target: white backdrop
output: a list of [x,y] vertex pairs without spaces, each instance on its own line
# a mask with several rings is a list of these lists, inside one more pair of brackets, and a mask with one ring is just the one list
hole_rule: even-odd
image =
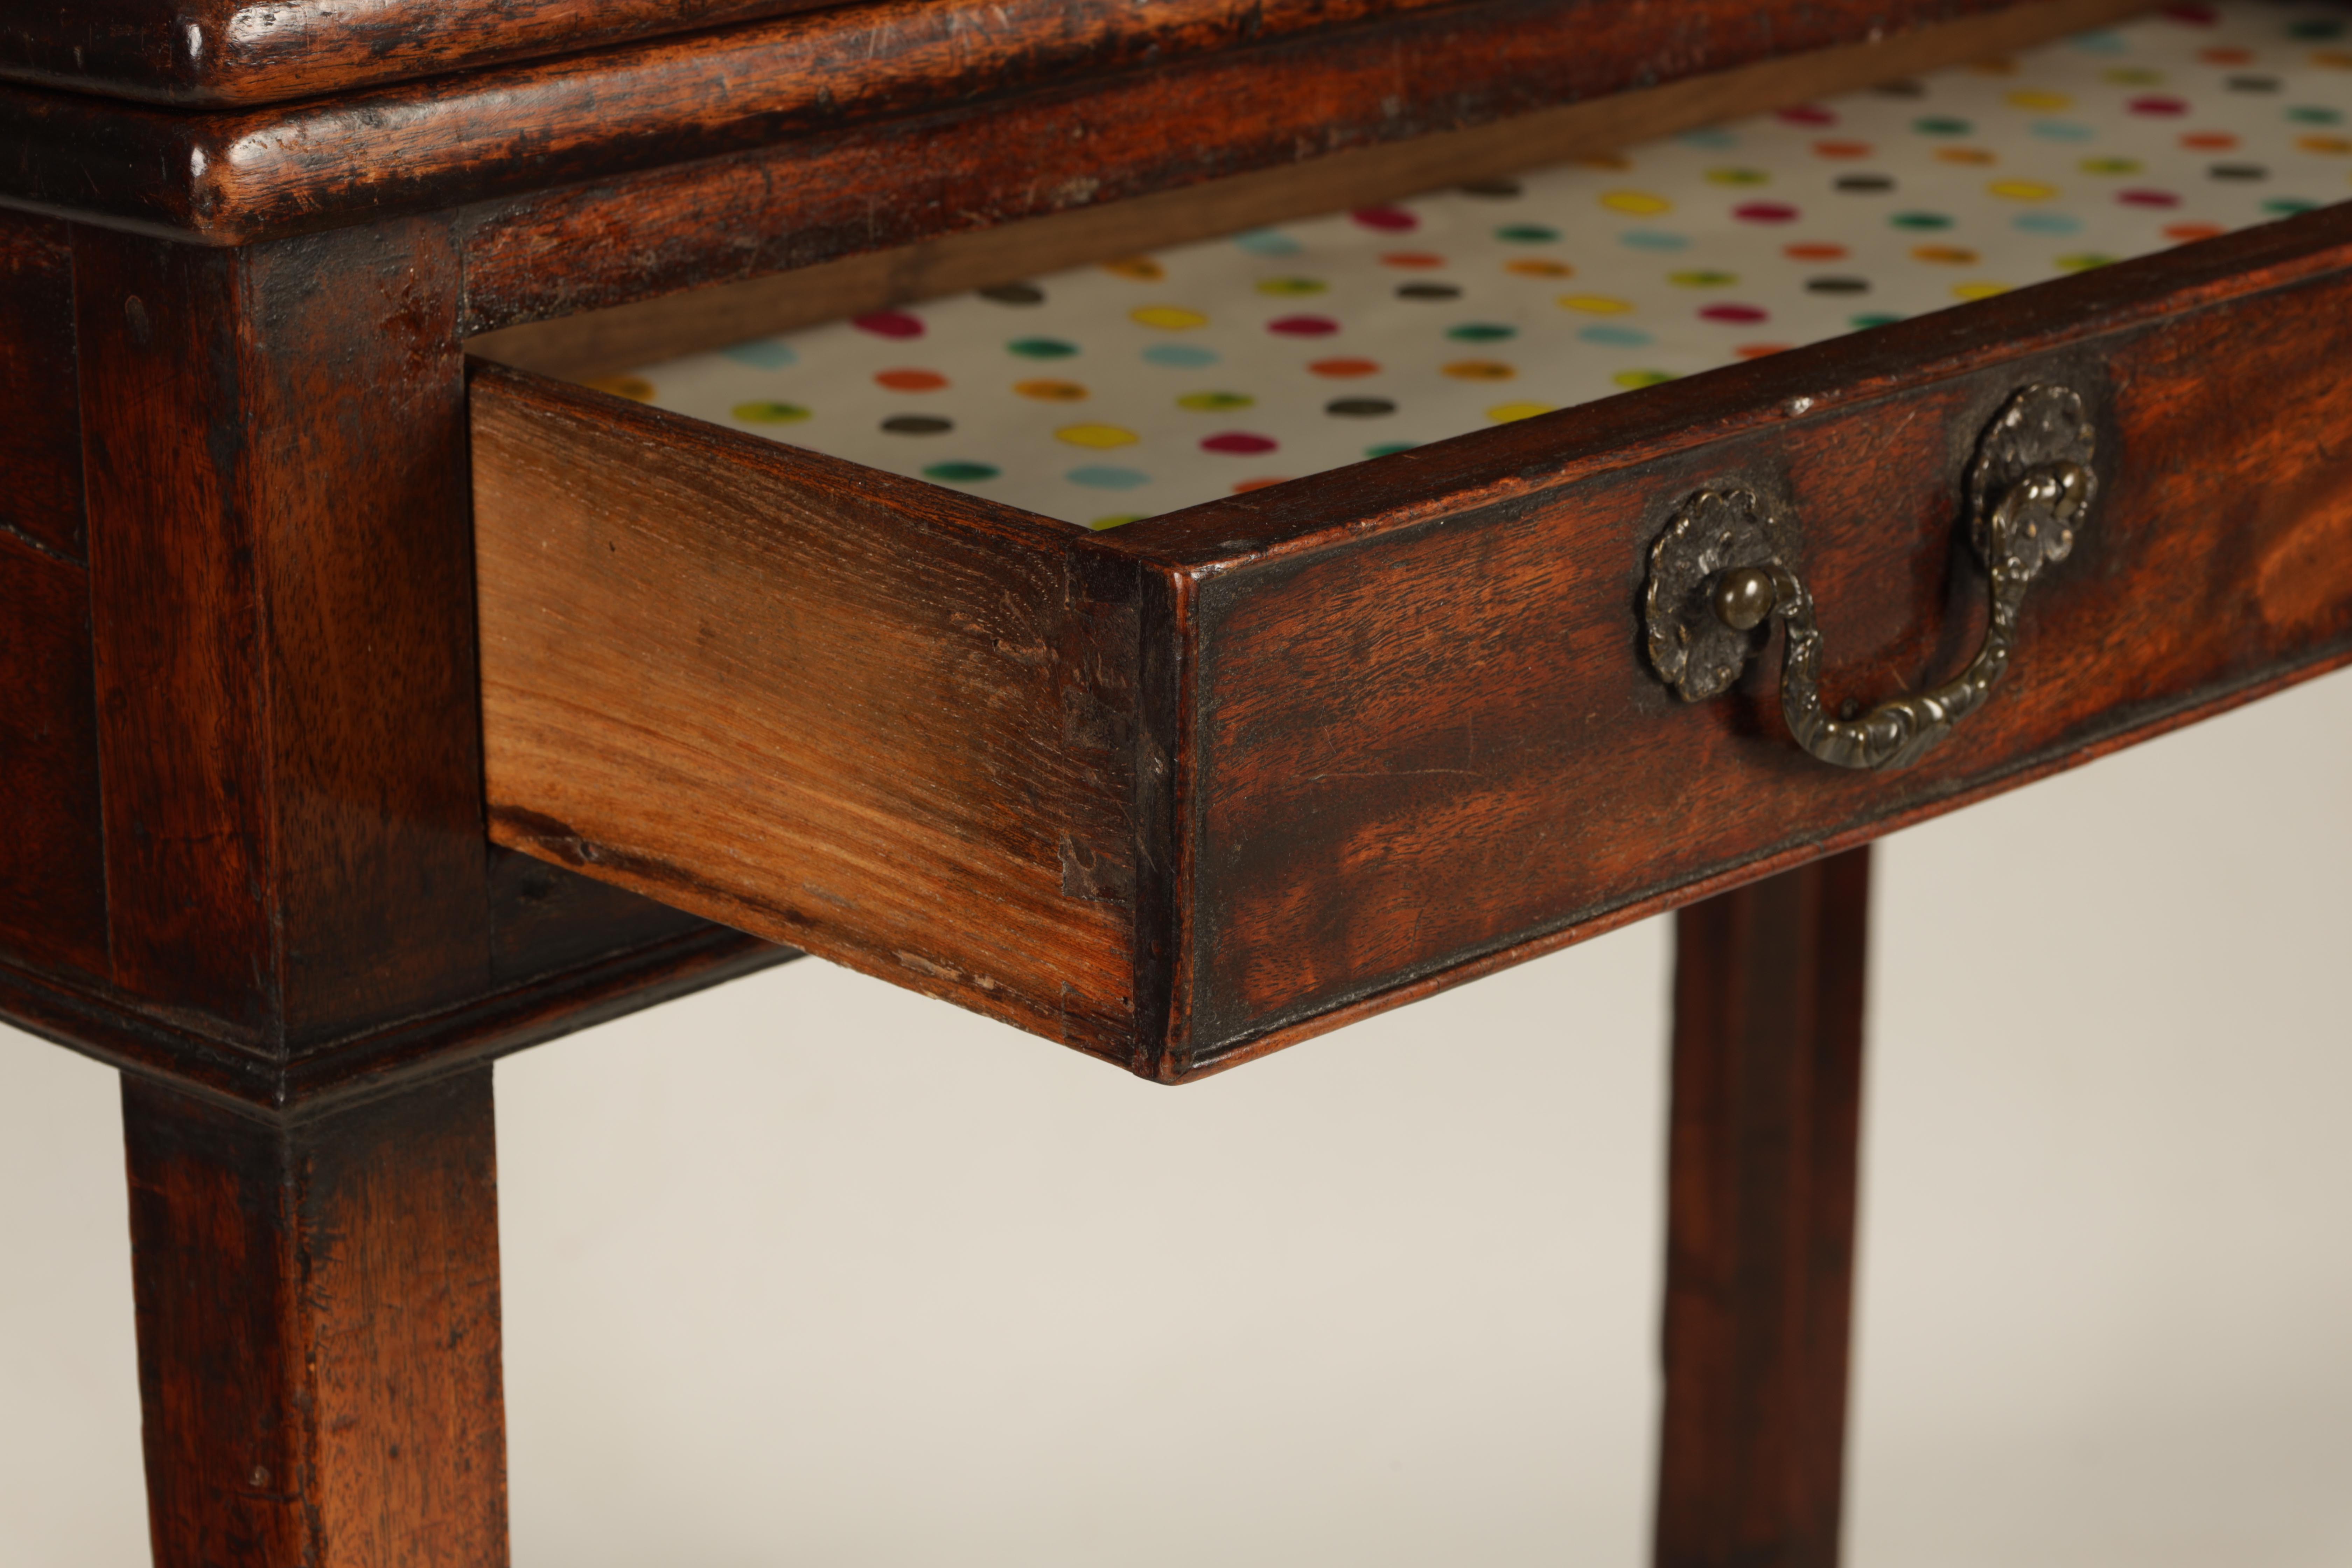
[[[1181,1090],[1160,1089],[975,1018],[810,961],[526,1054],[499,1069],[512,1488],[520,1568],[1402,1568],[1642,1562],[1652,1434],[1668,928],[1653,921]],[[1881,847],[1849,1561],[1859,1568],[2343,1568],[2352,1548],[2352,677],[2341,675],[1894,839]],[[0,1562],[11,1568],[134,1568],[145,1547],[113,1075],[0,1029]]]

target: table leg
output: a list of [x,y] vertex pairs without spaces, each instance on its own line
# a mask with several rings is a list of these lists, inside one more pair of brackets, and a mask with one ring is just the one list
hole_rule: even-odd
[[1668,1189],[1668,1247],[1663,1343],[1665,1381],[1655,1533],[1657,1568],[1832,1568],[1838,1560],[1852,1289],[1869,866],[1866,847],[1814,863],[1685,909],[1678,915]]
[[123,1090],[143,1434],[154,1563],[158,1568],[486,1568],[508,1562],[494,1133],[488,1067],[343,1109],[290,1118],[232,1110],[127,1075]]

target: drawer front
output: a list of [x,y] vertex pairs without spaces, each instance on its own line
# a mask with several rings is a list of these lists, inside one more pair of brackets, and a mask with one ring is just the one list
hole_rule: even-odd
[[[2352,221],[2341,208],[1091,536],[1056,530],[1009,510],[503,371],[475,382],[489,792],[501,839],[770,936],[889,974],[1176,1080],[2027,780],[2352,656]],[[2088,410],[2098,491],[2073,553],[2045,568],[2025,598],[2006,678],[1945,743],[1906,768],[1860,772],[1819,763],[1793,741],[1780,702],[1781,633],[1728,692],[1686,702],[1660,680],[1644,648],[1642,601],[1653,544],[1693,495],[1746,489],[1781,509],[1826,641],[1826,702],[1870,704],[1947,680],[1985,634],[1986,584],[1966,541],[1963,494],[1982,432],[2021,386],[2068,386]],[[658,535],[667,553],[615,570],[627,539]],[[581,577],[608,585],[579,614]]]

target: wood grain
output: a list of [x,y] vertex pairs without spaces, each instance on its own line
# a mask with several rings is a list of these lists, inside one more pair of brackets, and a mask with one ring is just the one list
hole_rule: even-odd
[[123,1094],[140,1375],[153,1560],[158,1568],[500,1568],[508,1562],[494,1122],[487,1068],[324,1116],[289,1121],[229,1110],[127,1076]]
[[[1763,60],[1642,89],[1537,110],[1494,123],[1347,151],[1194,184],[873,251],[782,272],[493,331],[467,340],[468,353],[514,367],[581,381],[782,331],[1100,260],[1602,153],[1700,126],[2032,46],[2139,10],[2145,0],[2052,0],[1922,26],[1857,44]],[[487,310],[487,286],[478,292],[477,312]]]
[[[1780,17],[1733,0],[1684,0],[1671,7],[1559,4],[1558,0],[1192,0],[1142,6],[1028,0],[880,0],[707,33],[266,108],[189,113],[26,88],[0,88],[0,201],[218,244],[240,244],[402,212],[441,209],[761,150],[789,163],[814,138],[936,118],[976,124],[1048,105],[1052,127],[1027,132],[1053,154],[1045,168],[971,159],[905,170],[862,192],[866,210],[916,219],[943,177],[955,211],[1033,215],[1362,145],[1491,121],[1540,108],[1999,7],[1996,0],[1823,0]],[[687,241],[712,215],[673,227],[654,205],[637,215],[637,247]],[[1160,114],[1148,139],[1119,130],[1145,102]]]
[[378,0],[365,6],[289,5],[278,0],[52,0],[47,5],[21,7],[0,37],[0,79],[174,105],[250,103],[321,95],[383,82],[810,8],[825,0]]
[[0,836],[0,955],[45,968],[62,967],[101,977],[108,969],[105,868],[98,786],[98,752],[91,670],[88,579],[85,571],[0,532],[0,777],[5,777],[7,821]]
[[1839,1557],[1858,1168],[1870,854],[1864,847],[1686,907],[1677,915],[1668,1184],[1668,1237],[1663,1342],[1664,1383],[1654,1556],[1657,1568],[1834,1568]]
[[503,844],[1123,1060],[1132,1034],[1134,847],[1121,748],[1132,742],[1132,613],[1073,574],[1071,530],[924,485],[525,376],[486,368],[474,377],[473,426],[487,778],[492,833]]
[[79,423],[71,248],[67,225],[16,213],[0,213],[0,466],[9,479],[0,497],[0,530],[73,562],[83,558],[83,457]]

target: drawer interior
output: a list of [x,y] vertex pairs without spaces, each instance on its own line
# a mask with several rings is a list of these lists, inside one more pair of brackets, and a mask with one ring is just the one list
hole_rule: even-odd
[[2244,4],[2179,6],[2017,51],[1793,104],[1605,154],[890,308],[596,375],[592,384],[659,407],[955,489],[1066,522],[1105,528],[1958,304],[2352,197],[2352,56],[2340,7]]

